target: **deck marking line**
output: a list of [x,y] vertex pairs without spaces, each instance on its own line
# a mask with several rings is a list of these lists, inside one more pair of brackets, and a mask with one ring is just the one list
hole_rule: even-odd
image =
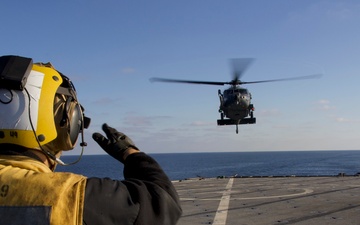
[[[276,195],[270,196],[265,196],[241,197],[232,197],[233,200],[249,200],[262,199],[281,198],[299,196],[309,194],[314,192],[312,189],[308,188],[302,188],[303,192],[296,193],[292,194]],[[180,198],[181,201],[192,201],[196,200],[201,201],[217,201],[221,199],[217,198]],[[288,190],[295,189],[293,188],[289,188]],[[236,191],[231,193],[235,193],[236,195]],[[212,193],[216,193],[218,192],[214,192]],[[210,193],[212,192],[207,192]]]
[[214,218],[213,225],[225,225],[226,223],[227,215],[230,201],[231,189],[233,185],[234,178],[230,178],[228,183],[224,191],[221,199],[216,213]]

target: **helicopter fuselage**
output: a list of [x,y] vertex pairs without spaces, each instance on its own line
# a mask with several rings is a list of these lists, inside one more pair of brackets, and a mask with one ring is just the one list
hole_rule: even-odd
[[251,98],[252,100],[251,94],[247,89],[238,87],[231,87],[231,88],[224,90],[223,94],[219,89],[220,106],[218,111],[222,114],[222,118],[223,120],[223,116],[233,120],[238,121],[244,118],[249,116],[249,115],[253,109],[253,107],[251,103]]

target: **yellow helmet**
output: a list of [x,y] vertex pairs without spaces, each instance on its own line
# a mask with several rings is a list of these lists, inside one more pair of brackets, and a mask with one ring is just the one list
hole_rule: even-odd
[[49,63],[45,64],[41,63],[32,64],[32,59],[18,56],[2,56],[0,59],[0,144],[10,144],[17,145],[32,149],[44,149],[55,154],[60,151],[73,149],[76,143],[79,133],[83,133],[83,129],[88,127],[90,119],[84,116],[83,109],[77,100],[76,91],[71,81],[64,75],[59,72]]

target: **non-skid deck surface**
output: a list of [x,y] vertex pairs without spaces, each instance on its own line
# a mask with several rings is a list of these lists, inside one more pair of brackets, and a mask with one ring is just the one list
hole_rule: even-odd
[[194,179],[179,181],[174,181],[175,186],[179,194],[183,210],[183,214],[177,225],[195,225],[199,224],[232,225],[269,225],[273,224],[280,225],[284,224],[311,225],[331,225],[335,224],[342,225],[360,224],[360,177],[356,176],[349,177],[294,177],[272,178],[248,178]]

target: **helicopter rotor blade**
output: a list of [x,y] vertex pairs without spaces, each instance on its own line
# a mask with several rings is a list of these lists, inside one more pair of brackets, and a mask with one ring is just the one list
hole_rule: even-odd
[[198,84],[215,85],[220,85],[231,84],[228,82],[221,82],[203,81],[185,80],[173,79],[159,78],[155,77],[150,79],[151,82],[160,82],[177,83],[181,83]]
[[239,80],[243,75],[244,73],[251,64],[253,63],[254,59],[252,58],[236,58],[230,60],[232,68],[233,68],[233,82],[239,82]]
[[288,78],[279,79],[265,80],[257,81],[243,82],[239,82],[239,84],[249,84],[260,83],[273,82],[286,81],[299,80],[308,79],[312,79],[321,78],[322,74],[315,74],[311,75],[303,76]]

